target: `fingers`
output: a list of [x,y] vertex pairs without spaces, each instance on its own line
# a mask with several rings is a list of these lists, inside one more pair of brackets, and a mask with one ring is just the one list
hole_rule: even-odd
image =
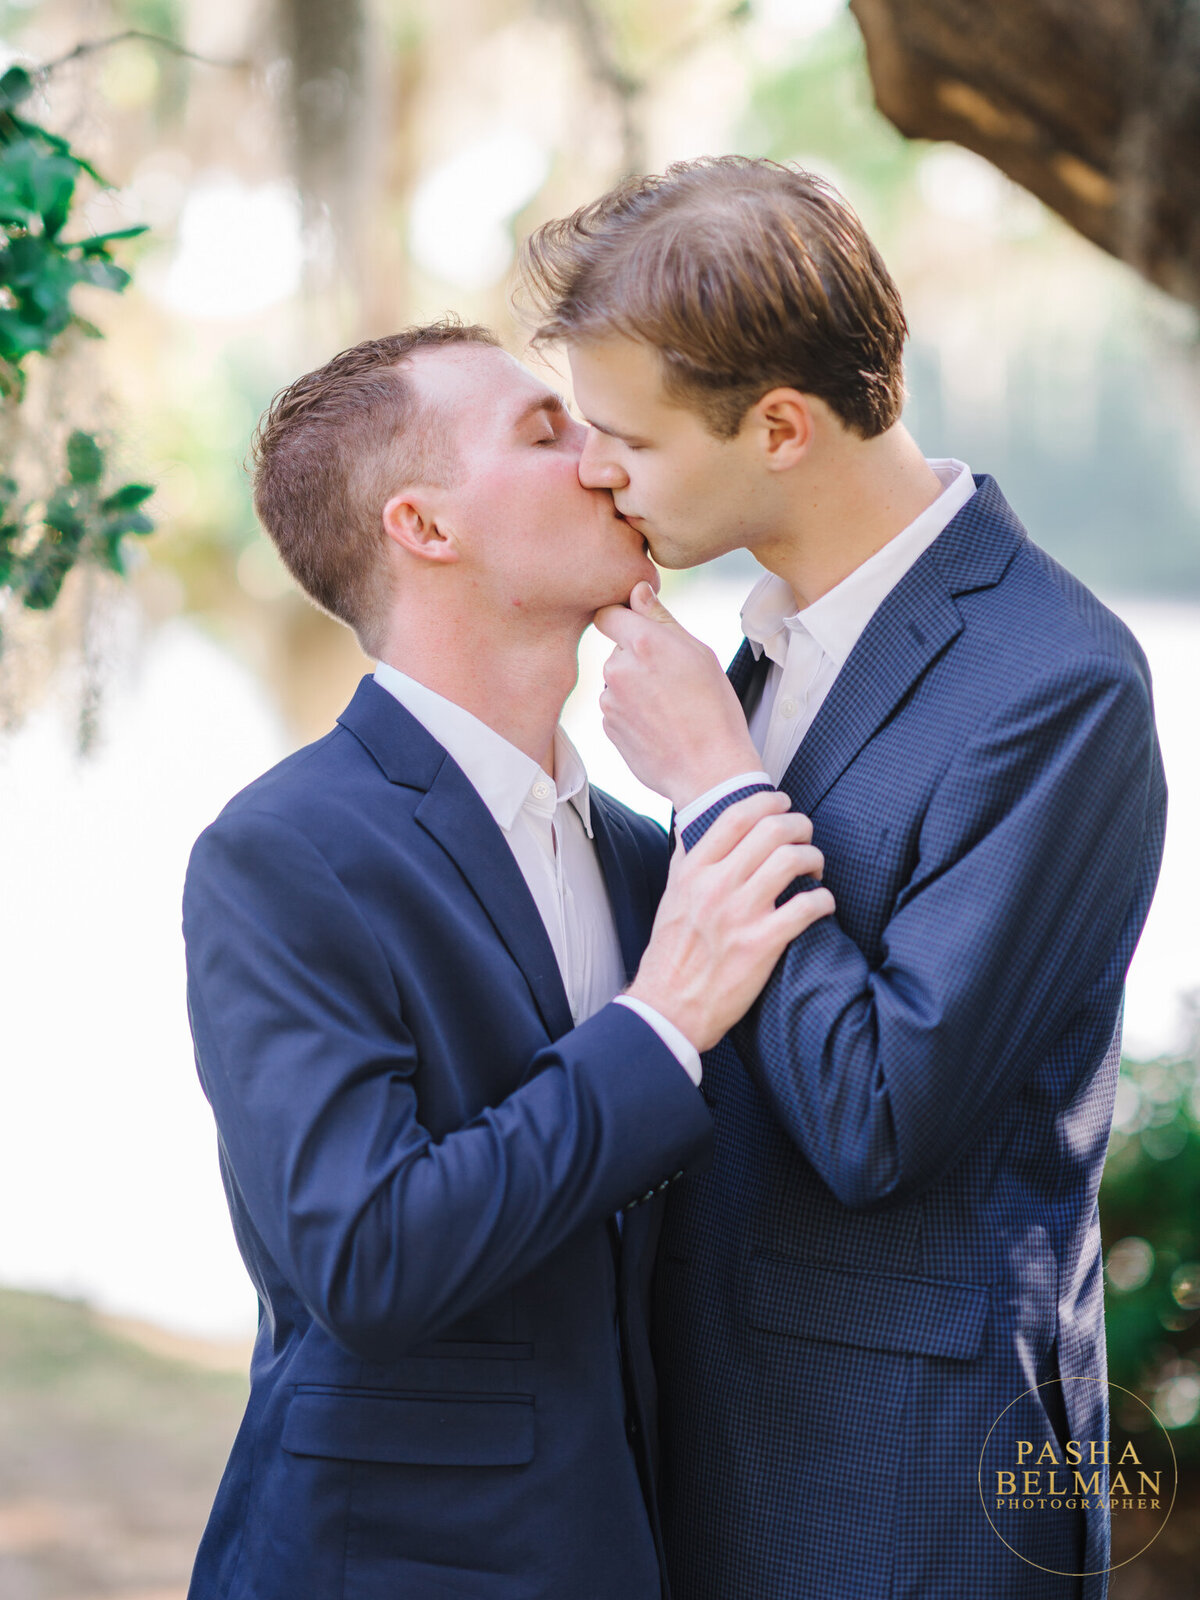
[[772,850],[748,879],[746,888],[765,905],[773,905],[778,896],[797,878],[821,879],[824,871],[824,857],[820,850],[810,844],[787,844]]
[[593,624],[599,632],[617,644],[628,647],[632,645],[634,637],[644,625],[635,616],[627,606],[619,605],[610,605],[598,609],[593,618]]
[[632,612],[654,622],[671,624],[677,627],[683,627],[659,598],[652,585],[647,581],[643,581],[634,587],[630,597],[629,608]]
[[650,630],[650,625],[668,625],[677,630],[684,641],[698,642],[661,602],[649,582],[643,581],[633,588],[628,605],[612,605],[600,608],[592,620],[597,630],[624,648],[631,649],[655,636]]
[[782,951],[801,933],[823,918],[835,913],[836,905],[832,893],[823,886],[811,890],[799,892],[772,913],[770,920],[770,925]]
[[686,854],[686,859],[700,866],[723,860],[751,831],[762,819],[790,814],[790,801],[778,790],[762,790],[726,808],[700,839]]
[[[731,885],[751,880],[781,850],[785,851],[792,847],[811,847],[813,823],[801,813],[791,811],[777,815],[770,815],[758,821],[727,854],[725,861]],[[805,859],[819,863],[823,871],[823,858],[819,850],[809,848]]]

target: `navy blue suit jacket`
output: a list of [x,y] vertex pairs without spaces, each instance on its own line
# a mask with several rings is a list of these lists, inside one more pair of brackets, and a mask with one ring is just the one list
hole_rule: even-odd
[[[636,1205],[619,1240],[612,1214],[653,1195],[707,1145],[711,1121],[686,1072],[650,1027],[614,1004],[574,1028],[550,942],[512,854],[482,800],[441,746],[369,677],[330,735],[286,760],[237,796],[195,844],[183,899],[190,1009],[199,1074],[216,1116],[221,1167],[239,1246],[262,1303],[248,1407],[196,1561],[191,1600],[612,1600],[658,1600],[661,1566],[648,1501],[654,1398],[645,1318],[637,1284],[657,1203]],[[628,970],[635,971],[665,878],[667,849],[661,830],[593,791],[592,821]]]
[[[1163,842],[1165,795],[1144,656],[1120,622],[1029,540],[992,481],[980,478],[978,492],[884,600],[852,651],[781,784],[812,820],[838,910],[792,944],[751,1013],[705,1061],[704,1087],[718,1130],[711,1172],[687,1177],[668,1197],[656,1280],[655,1335],[661,1390],[664,1525],[674,1600],[1016,1600],[1079,1595],[1081,1582],[1039,1570],[1101,1570],[1107,1565],[1105,1517],[1032,1513],[1007,1531],[1031,1566],[993,1532],[980,1499],[980,1450],[1002,1409],[1039,1383],[1105,1376],[1097,1191],[1112,1114],[1123,979],[1150,902]],[[1019,1413],[1032,1438],[1104,1439],[1103,1386],[1089,1381],[1043,1391]],[[763,670],[744,647],[730,673],[744,700],[755,694]]]

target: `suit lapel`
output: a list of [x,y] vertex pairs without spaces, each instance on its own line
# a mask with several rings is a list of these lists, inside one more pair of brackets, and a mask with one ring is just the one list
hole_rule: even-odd
[[645,871],[636,841],[624,817],[601,791],[591,789],[591,817],[594,840],[612,908],[627,980],[633,979],[649,937],[655,908],[648,904]]
[[963,621],[954,597],[998,583],[1026,533],[990,477],[980,476],[974,496],[884,598],[854,646],[779,785],[799,809],[810,814],[855,757],[962,629]]
[[398,701],[370,677],[364,677],[349,707],[338,720],[366,746],[390,782],[425,791],[415,810],[416,821],[453,862],[524,977],[550,1038],[555,1040],[574,1026],[553,949],[540,915],[503,834],[477,791],[441,745]]
[[765,655],[757,659],[748,640],[744,638],[727,671],[727,675],[739,699],[744,705],[760,671],[765,673],[769,664]]
[[574,1026],[554,951],[539,912],[504,835],[481,798],[454,761],[447,755],[432,786],[417,807],[416,819],[451,858],[493,924],[497,934],[524,975],[550,1038],[555,1040]]
[[927,667],[935,660],[962,628],[961,616],[936,574],[914,577],[915,567],[882,602],[846,660],[780,783],[799,810],[810,814],[848,765],[898,705]]

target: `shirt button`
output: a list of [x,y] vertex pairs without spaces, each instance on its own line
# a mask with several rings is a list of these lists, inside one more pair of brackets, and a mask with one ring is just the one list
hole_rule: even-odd
[[778,709],[781,716],[786,719],[790,720],[795,716],[798,710],[798,704],[796,700],[790,696],[782,699],[779,703]]
[[545,781],[539,781],[534,784],[532,791],[533,796],[538,799],[544,799],[548,797],[550,793],[550,787]]

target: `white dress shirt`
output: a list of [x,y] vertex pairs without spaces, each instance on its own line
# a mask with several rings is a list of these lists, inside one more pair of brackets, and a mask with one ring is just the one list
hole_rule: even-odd
[[832,589],[802,610],[797,610],[795,596],[786,581],[768,572],[753,588],[741,611],[743,631],[757,660],[766,654],[771,663],[759,699],[750,709],[748,719],[751,737],[763,760],[763,770],[741,774],[706,793],[677,814],[677,828],[682,829],[723,796],[754,782],[779,784],[845,662],[880,603],[974,494],[975,484],[968,466],[955,459],[936,459],[927,463],[943,485],[941,494],[916,519]]
[[592,840],[589,783],[581,759],[560,725],[554,732],[554,779],[532,759],[471,713],[381,660],[374,675],[377,682],[394,696],[448,752],[480,795],[500,829],[528,887],[553,948],[575,1024],[585,1020],[615,998],[644,1019],[674,1053],[695,1084],[701,1081],[700,1057],[692,1044],[671,1022],[643,1002],[617,993],[625,981],[624,963],[606,885]]

